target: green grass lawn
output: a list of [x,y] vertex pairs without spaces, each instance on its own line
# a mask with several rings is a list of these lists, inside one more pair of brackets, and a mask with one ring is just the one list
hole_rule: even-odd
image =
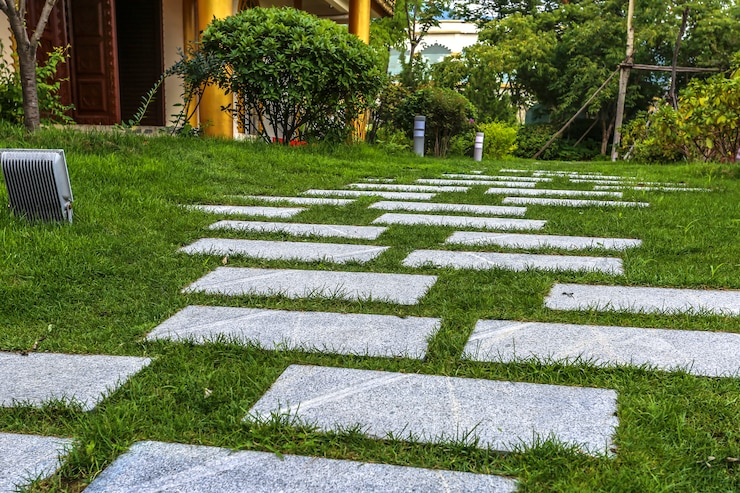
[[[149,356],[155,361],[90,413],[61,406],[0,409],[0,431],[76,437],[76,445],[57,476],[34,486],[33,491],[78,491],[134,442],[144,439],[319,456],[519,477],[522,492],[734,492],[740,489],[740,378],[702,378],[633,367],[606,369],[588,365],[475,363],[460,360],[463,346],[477,319],[505,319],[740,332],[740,317],[557,312],[543,308],[543,298],[555,282],[722,289],[740,289],[740,166],[694,165],[659,166],[602,162],[590,163],[448,160],[389,154],[367,147],[293,148],[214,140],[93,134],[48,129],[27,137],[18,129],[1,126],[0,147],[65,148],[75,200],[73,225],[30,223],[0,208],[0,350],[74,353]],[[176,250],[204,236],[290,239],[282,234],[255,235],[205,229],[219,217],[181,208],[180,204],[251,204],[237,194],[295,195],[309,188],[339,188],[363,178],[396,178],[399,183],[478,169],[494,175],[501,167],[599,172],[712,188],[711,193],[625,191],[625,200],[648,200],[652,206],[643,209],[528,207],[526,218],[549,220],[542,233],[643,239],[642,247],[619,254],[596,249],[585,253],[623,257],[626,275],[490,271],[481,272],[406,268],[399,263],[411,250],[423,248],[471,249],[439,246],[455,228],[394,226],[372,243],[393,247],[368,264],[338,265],[228,258],[229,266],[268,267],[439,274],[439,281],[417,307],[334,300],[247,296],[232,298],[180,293],[182,288],[222,264],[223,258],[184,255]],[[592,457],[547,441],[532,449],[502,454],[459,444],[435,445],[364,438],[357,429],[335,434],[277,423],[261,424],[241,421],[249,409],[289,364],[307,364],[616,389],[620,424],[614,458]],[[142,340],[151,329],[189,304],[199,304],[442,317],[442,326],[425,360],[326,355],[294,351],[276,352],[224,343],[201,346]],[[366,207],[377,199],[363,197],[347,207],[316,206],[286,221],[366,225],[383,212]],[[503,196],[485,195],[483,185],[466,194],[442,194],[435,201],[499,205]],[[8,203],[4,185],[0,191],[0,204]],[[304,240],[334,242],[342,240],[309,238]]]

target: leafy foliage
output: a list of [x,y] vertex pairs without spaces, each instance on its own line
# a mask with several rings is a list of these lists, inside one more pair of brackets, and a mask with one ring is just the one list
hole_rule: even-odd
[[499,159],[510,156],[517,149],[517,127],[499,122],[493,122],[478,125],[478,130],[484,133],[483,152],[483,156],[493,159]]

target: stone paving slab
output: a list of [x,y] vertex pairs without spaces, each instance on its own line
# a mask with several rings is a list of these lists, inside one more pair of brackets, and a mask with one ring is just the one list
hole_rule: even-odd
[[150,358],[118,356],[88,355],[75,355],[51,353],[29,353],[25,356],[17,353],[0,352],[0,407],[12,407],[25,404],[40,407],[49,401],[56,400],[79,404],[84,411],[92,410],[110,392],[122,385],[125,381],[150,363]]
[[9,493],[18,491],[20,487],[27,486],[34,480],[49,478],[59,467],[61,458],[66,450],[72,443],[71,439],[31,435],[0,433],[0,493]]
[[555,198],[523,197],[506,197],[502,200],[502,204],[523,205],[541,205],[554,206],[577,207],[605,206],[610,207],[648,207],[649,203],[643,202],[621,201],[595,200],[577,199]]
[[541,177],[536,177],[496,175],[468,174],[444,173],[441,175],[447,179],[479,180],[506,181],[543,182],[551,182],[553,178]]
[[341,199],[331,198],[309,197],[298,197],[276,196],[262,196],[248,195],[246,196],[238,196],[241,198],[257,200],[264,202],[284,202],[299,205],[329,205],[344,206],[356,201],[353,199]]
[[693,188],[677,186],[648,186],[625,184],[623,185],[597,185],[592,188],[595,190],[624,190],[626,189],[640,191],[657,191],[664,192],[668,191],[671,192],[675,191],[686,192],[707,192],[711,190],[703,188]]
[[146,441],[135,443],[127,452],[120,456],[85,489],[86,493],[158,493],[166,491],[209,493],[407,493],[415,492],[434,493],[463,493],[472,492],[509,493],[517,490],[515,480],[498,476],[331,459],[254,451],[236,451],[229,449],[204,446]]
[[307,209],[304,208],[274,207],[250,206],[220,205],[192,205],[186,207],[196,210],[209,213],[229,215],[240,215],[261,216],[273,218],[289,218]]
[[396,184],[384,184],[362,183],[353,183],[348,186],[355,189],[374,190],[382,190],[408,192],[430,192],[434,193],[453,192],[467,192],[470,188],[463,186],[428,186],[418,185]]
[[430,225],[435,226],[444,226],[465,227],[485,229],[504,230],[523,230],[530,229],[534,230],[541,229],[546,224],[546,220],[516,219],[485,217],[456,216],[438,215],[411,214],[393,213],[387,213],[382,215],[373,221],[374,224]]
[[675,314],[679,313],[698,314],[713,314],[729,316],[740,316],[740,291],[706,290],[666,288],[564,284],[555,284],[545,300],[545,307],[557,310],[577,310],[622,311],[637,313],[658,313]]
[[481,270],[498,268],[515,271],[526,271],[531,269],[557,271],[568,271],[599,272],[615,275],[623,275],[622,260],[616,258],[556,255],[547,255],[481,252],[470,252],[435,250],[414,250],[401,262],[406,267],[421,267],[429,265],[442,268],[468,269]]
[[517,188],[533,188],[537,185],[535,182],[523,181],[501,181],[481,180],[435,179],[419,179],[415,182],[433,185],[454,185],[477,186],[493,186]]
[[388,201],[379,201],[370,205],[368,208],[384,210],[405,210],[423,212],[456,212],[487,215],[522,216],[526,213],[526,207],[515,207],[463,204],[442,203],[420,202]]
[[532,249],[545,248],[556,248],[572,250],[596,248],[621,251],[630,248],[638,247],[642,244],[641,240],[633,239],[570,236],[497,233],[459,231],[452,234],[444,243],[449,244],[476,245],[493,245],[514,248],[528,248]]
[[268,350],[296,349],[337,354],[350,354],[383,357],[402,357],[424,359],[427,349],[427,342],[440,329],[440,320],[435,318],[409,317],[400,317],[388,315],[352,314],[202,306],[188,306],[158,326],[146,338],[150,340],[165,339],[177,341],[187,340],[203,343],[224,339],[244,343],[255,343]]
[[358,427],[368,437],[437,443],[462,442],[501,451],[511,451],[515,446],[531,445],[539,439],[554,438],[562,443],[577,445],[586,453],[607,455],[618,420],[616,414],[616,392],[612,390],[580,387],[572,387],[354,369],[290,365],[250,411],[246,419],[269,420],[272,416],[279,415],[318,427],[321,431],[332,431]]
[[504,168],[499,170],[499,172],[508,173],[531,173],[532,171],[533,170],[518,169],[514,169]]
[[356,272],[342,272],[282,269],[266,269],[219,267],[184,289],[185,294],[198,292],[231,296],[248,295],[274,296],[281,295],[291,298],[317,297],[382,301],[401,304],[417,304],[419,300],[436,281],[437,276]]
[[592,178],[617,181],[634,179],[634,177],[629,177],[614,175],[605,175],[601,173],[582,173],[576,172],[554,171],[536,170],[531,173],[535,176],[552,176],[574,178]]
[[189,254],[224,255],[239,255],[256,258],[274,260],[322,261],[335,263],[358,262],[363,263],[374,259],[390,247],[383,246],[361,245],[326,243],[255,240],[212,238],[203,238],[179,250]]
[[323,224],[286,223],[281,222],[239,221],[225,220],[210,225],[208,229],[215,230],[223,229],[263,233],[277,232],[289,234],[295,236],[309,236],[336,237],[371,240],[377,239],[387,228],[383,227]]
[[330,190],[310,189],[301,193],[305,195],[336,196],[350,196],[354,197],[371,196],[375,196],[393,200],[429,200],[435,196],[435,193],[405,192],[396,192],[377,190]]
[[607,197],[622,198],[622,192],[610,191],[592,191],[576,190],[554,189],[539,189],[517,188],[490,188],[484,193],[489,194],[497,194],[527,196],[550,196],[589,197]]
[[611,367],[621,365],[645,365],[665,371],[684,370],[695,375],[713,377],[731,377],[740,375],[740,334],[731,333],[645,328],[582,325],[512,321],[508,320],[479,320],[463,351],[463,359],[491,362],[513,362],[534,359],[541,361],[555,361],[569,363],[580,361],[603,367]]

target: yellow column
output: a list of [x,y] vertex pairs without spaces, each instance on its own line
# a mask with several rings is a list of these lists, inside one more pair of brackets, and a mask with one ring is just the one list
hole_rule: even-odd
[[349,7],[349,32],[356,35],[359,38],[366,43],[369,43],[370,35],[371,0],[350,0]]
[[[196,30],[195,0],[183,0],[183,6],[182,10],[183,20],[183,37],[184,45],[190,45],[198,39],[198,34]],[[185,109],[185,114],[186,116],[193,114],[186,122],[192,127],[198,127],[198,118],[194,111],[197,101],[190,100]]]
[[[233,138],[233,119],[230,113],[221,110],[221,107],[230,106],[232,102],[232,96],[215,87],[209,87],[204,91],[199,108],[200,123],[206,135]],[[197,0],[197,19],[199,32],[203,31],[214,18],[222,19],[233,14],[233,0]]]

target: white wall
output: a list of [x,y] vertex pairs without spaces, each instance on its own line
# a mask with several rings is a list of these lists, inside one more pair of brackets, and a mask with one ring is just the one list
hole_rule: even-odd
[[9,65],[13,63],[11,54],[12,46],[10,25],[5,13],[0,13],[0,43],[2,46],[2,52],[1,57],[4,63],[5,64]]

